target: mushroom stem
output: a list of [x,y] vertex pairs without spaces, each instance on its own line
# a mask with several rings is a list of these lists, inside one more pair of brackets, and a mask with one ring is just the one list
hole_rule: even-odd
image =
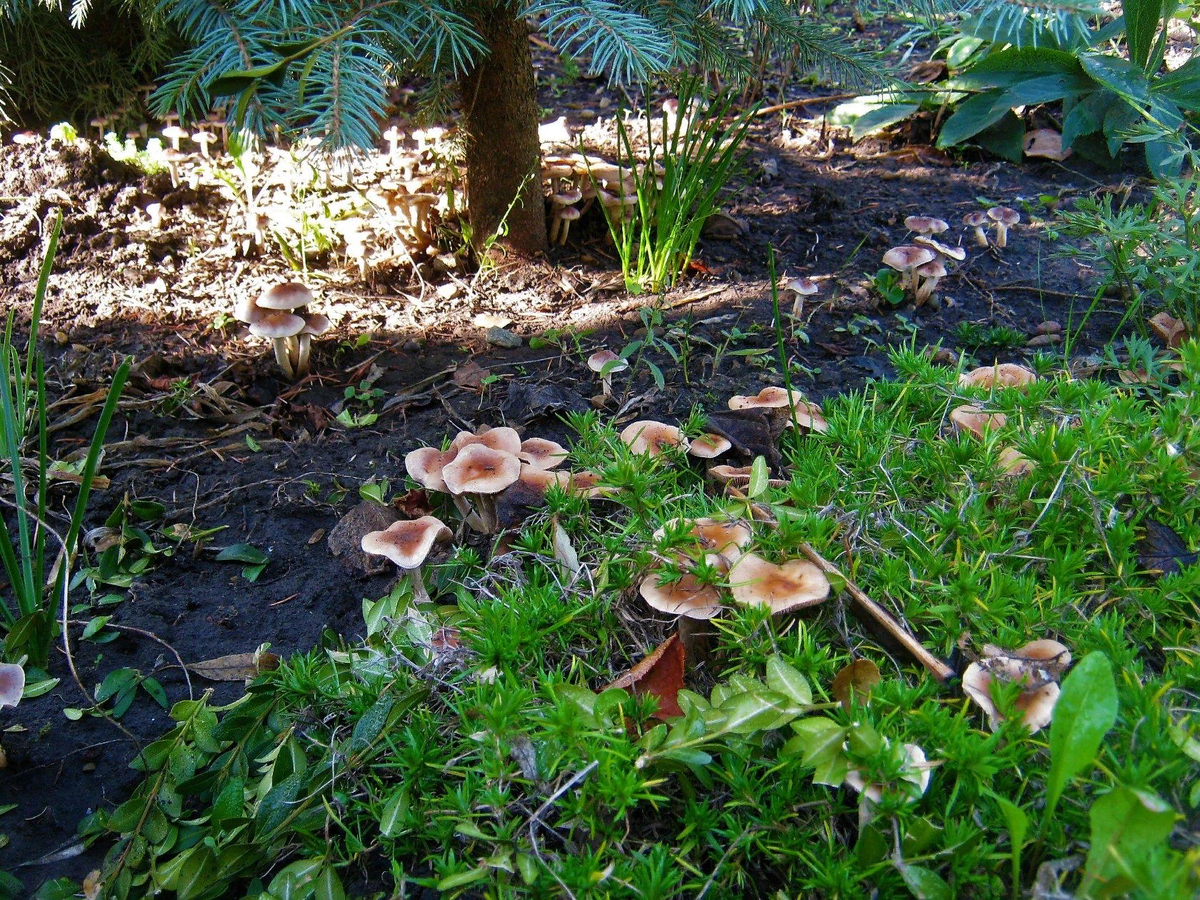
[[1007,242],[1007,233],[1008,227],[1003,221],[996,221],[995,226],[996,231],[995,240],[995,246],[1001,249],[1006,248]]
[[298,336],[297,358],[295,370],[297,375],[302,376],[308,374],[311,343],[311,334],[303,333]]
[[871,599],[848,578],[841,574],[834,565],[820,556],[808,542],[800,542],[800,551],[828,575],[832,574],[844,581],[846,591],[862,610],[869,614],[878,624],[900,643],[936,678],[942,682],[947,682],[957,674],[948,666],[936,657],[885,610]]
[[295,373],[292,364],[288,338],[274,338],[273,343],[274,353],[276,360],[287,379],[291,379],[295,377]]
[[430,596],[424,583],[422,573],[420,568],[405,570],[409,578],[410,584],[415,602],[420,603],[427,603],[431,601]]

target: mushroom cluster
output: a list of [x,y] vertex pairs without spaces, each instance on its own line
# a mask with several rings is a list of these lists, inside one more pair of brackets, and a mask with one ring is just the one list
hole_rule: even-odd
[[290,379],[308,374],[312,338],[330,330],[331,322],[325,315],[308,311],[307,307],[314,300],[311,290],[299,282],[284,282],[271,287],[255,298],[247,294],[240,298],[235,308],[235,317],[248,325],[250,334],[272,340],[275,357],[285,377]]
[[1030,642],[1015,650],[1006,650],[987,644],[979,661],[971,663],[963,673],[962,684],[967,695],[983,709],[993,730],[1005,719],[994,701],[993,686],[1013,684],[1020,685],[1020,691],[1014,704],[1014,711],[1020,714],[1023,723],[1032,734],[1049,724],[1060,692],[1059,681],[1071,662],[1071,655],[1067,647],[1055,640],[1044,639]]
[[[992,366],[983,366],[961,374],[959,378],[959,387],[992,390],[1011,388],[1024,391],[1037,380],[1036,373],[1023,366],[1011,363],[999,363]],[[955,430],[968,433],[982,440],[988,430],[1004,427],[1008,419],[1001,413],[986,413],[977,406],[968,404],[953,408],[948,415]],[[1013,447],[1002,447],[998,453],[998,461],[1001,472],[1007,476],[1017,476],[1026,474],[1034,468],[1034,463]]]
[[498,503],[506,499],[527,507],[540,502],[549,488],[554,485],[592,497],[600,495],[595,474],[555,471],[566,459],[568,451],[556,442],[541,438],[522,439],[515,429],[506,426],[473,432],[460,432],[445,451],[432,447],[422,447],[407,453],[404,466],[409,475],[427,490],[449,494],[469,527],[484,534],[495,534],[503,524],[498,513]]
[[917,307],[927,302],[937,304],[936,289],[940,281],[948,275],[950,266],[963,261],[967,255],[963,248],[943,243],[934,237],[947,231],[950,225],[937,217],[913,215],[905,218],[905,226],[914,236],[912,243],[890,248],[883,256],[883,263],[901,273],[901,284],[907,296],[911,296]]
[[[741,606],[767,605],[773,615],[794,611],[819,603],[829,595],[830,583],[820,568],[807,559],[795,559],[776,564],[750,551],[754,533],[749,522],[739,519],[673,519],[654,533],[659,543],[670,538],[671,545],[661,557],[663,562],[651,568],[639,583],[639,593],[649,606],[659,611],[693,620],[712,619],[726,607],[726,596]],[[720,587],[712,581],[718,575],[725,583]]]
[[[964,225],[972,230],[977,244],[982,247],[994,246],[999,249],[1006,248],[1009,229],[1020,222],[1020,214],[1014,209],[1004,206],[998,206],[982,210],[973,211],[964,215],[962,220]],[[990,227],[995,231],[994,238],[990,239],[986,231]]]
[[[577,220],[597,201],[604,207],[606,218],[615,223],[629,221],[636,214],[638,207],[637,184],[646,175],[644,163],[634,168],[609,162],[600,157],[582,153],[567,155],[550,155],[543,158],[541,171],[543,190],[549,204],[550,218],[549,234],[551,243],[565,243],[571,222]],[[660,180],[666,170],[656,162],[652,173]]]

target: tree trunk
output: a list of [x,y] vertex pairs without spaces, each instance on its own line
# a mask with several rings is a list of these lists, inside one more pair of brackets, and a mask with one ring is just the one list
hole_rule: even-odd
[[467,198],[473,245],[480,253],[492,244],[492,253],[510,251],[527,256],[544,252],[547,245],[545,215],[540,176],[539,117],[527,24],[517,12],[518,5],[499,0],[485,4],[474,14],[474,22],[489,51],[461,81],[466,131]]

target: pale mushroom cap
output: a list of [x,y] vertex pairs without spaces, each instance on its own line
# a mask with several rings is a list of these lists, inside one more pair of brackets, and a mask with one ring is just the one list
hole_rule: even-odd
[[965,387],[1013,387],[1024,388],[1038,380],[1036,374],[1026,367],[1012,363],[1004,363],[991,366],[984,366],[962,373],[959,378],[959,385]]
[[659,456],[666,448],[679,448],[686,451],[688,447],[688,441],[679,428],[663,423],[651,420],[638,420],[628,425],[619,436],[633,454],[644,454],[654,457]]
[[305,326],[305,321],[303,317],[281,309],[266,309],[255,307],[249,312],[248,321],[250,333],[256,336],[277,339],[291,337],[299,334]]
[[514,428],[502,426],[475,433],[465,431],[459,432],[450,444],[450,449],[459,450],[467,446],[475,444],[481,445],[490,449],[506,453],[515,457],[521,452],[522,446],[521,438]]
[[303,316],[305,323],[301,333],[316,336],[322,335],[332,327],[332,324],[328,317],[320,313],[308,313]]
[[606,349],[600,349],[591,354],[587,361],[588,368],[593,372],[600,373],[608,366],[609,375],[629,369],[628,362],[613,351]]
[[940,258],[935,257],[934,259],[927,263],[920,265],[915,269],[916,273],[926,278],[935,278],[940,279],[946,275],[947,271],[943,262]]
[[405,467],[408,474],[426,489],[445,493],[448,489],[442,477],[442,470],[458,455],[458,450],[454,449],[443,451],[433,447],[421,447],[406,454]]
[[726,452],[732,448],[732,442],[720,435],[710,433],[706,433],[690,440],[687,453],[694,457],[704,459],[712,459]]
[[313,299],[312,291],[299,282],[285,282],[274,286],[266,290],[258,299],[256,305],[265,309],[284,310],[291,310],[311,303]]
[[1015,651],[1013,655],[1041,664],[1054,677],[1061,675],[1071,663],[1072,656],[1068,648],[1060,642],[1052,639],[1039,639],[1029,642]]
[[[686,553],[691,557],[718,555],[731,565],[742,555],[753,539],[753,533],[749,523],[741,519],[718,519],[710,517],[702,517],[697,519],[679,518],[669,520],[652,534],[656,541],[661,541],[670,529],[688,526],[686,534],[694,540],[697,549],[696,553]],[[680,547],[681,551],[688,552],[688,547]]]
[[890,249],[883,255],[882,262],[886,265],[899,271],[904,271],[931,261],[935,255],[933,251],[925,247],[914,245],[902,245]]
[[582,199],[582,191],[578,188],[573,188],[555,193],[551,195],[551,199],[554,204],[561,207],[569,207],[578,202]]
[[768,386],[763,388],[755,395],[750,396],[742,395],[735,395],[728,400],[728,407],[732,410],[739,410],[760,408],[771,409],[782,409],[804,401],[801,394],[794,392],[790,395],[785,388],[776,386]]
[[965,260],[967,253],[962,247],[946,245],[930,237],[924,235],[920,235],[914,239],[914,245],[922,246],[932,250],[941,257],[959,262]]
[[947,231],[950,226],[945,221],[935,217],[927,216],[909,216],[904,219],[905,226],[909,231],[921,234],[937,234]]
[[[686,573],[677,580],[661,583],[659,572],[655,571],[647,575],[639,584],[639,594],[653,608],[667,614],[702,620],[711,619],[723,609],[720,591],[713,585],[699,583],[695,575]],[[723,567],[723,560],[715,556],[710,562]]]
[[1020,222],[1020,215],[1016,210],[1004,206],[992,207],[985,212],[988,218],[994,221],[1010,227]]
[[969,227],[976,228],[987,224],[989,220],[987,213],[981,209],[964,214],[962,222]]
[[361,548],[365,553],[385,556],[401,568],[407,570],[419,568],[424,562],[436,542],[450,539],[452,531],[436,517],[427,515],[414,520],[403,520],[395,522],[385,530],[365,533],[361,540]]
[[521,470],[521,463],[516,455],[492,449],[482,444],[472,443],[462,448],[453,461],[442,469],[442,478],[448,490],[454,494],[493,494],[501,491],[518,480]]
[[[909,800],[914,801],[926,792],[931,778],[931,767],[922,748],[915,744],[907,743],[902,746],[906,755],[905,766],[898,780],[912,786],[913,790],[909,790],[907,794]],[[881,801],[884,787],[903,787],[900,783],[887,786],[874,783],[867,783],[861,770],[855,768],[848,771],[845,778],[845,784],[862,794],[866,799],[876,804]]]
[[579,219],[581,214],[579,210],[573,206],[566,206],[558,211],[558,215],[561,219],[569,221],[574,221]]
[[795,426],[807,431],[813,431],[824,434],[828,432],[829,425],[819,405],[808,401],[801,400],[796,403],[785,425],[791,427]]
[[948,417],[956,430],[960,432],[967,432],[982,440],[985,432],[992,429],[1003,427],[1007,420],[1006,416],[1001,413],[985,413],[976,406],[968,405],[962,405],[951,410]]
[[1029,473],[1035,468],[1035,464],[1027,457],[1015,448],[1011,447],[1005,447],[998,453],[998,464],[1003,475],[1013,477],[1021,476]]
[[26,680],[25,672],[21,665],[9,663],[0,663],[0,709],[10,706],[16,706],[22,698]]
[[821,569],[807,560],[792,560],[781,565],[776,565],[752,553],[743,553],[731,567],[729,575],[732,595],[735,601],[743,605],[765,604],[770,607],[772,615],[800,609],[824,601],[830,590],[830,583]]
[[802,296],[808,296],[816,294],[819,290],[819,285],[811,279],[806,277],[800,277],[789,280],[784,287]]
[[527,439],[521,442],[518,457],[530,466],[536,469],[547,470],[555,468],[563,463],[568,455],[567,449],[553,440],[535,437]]

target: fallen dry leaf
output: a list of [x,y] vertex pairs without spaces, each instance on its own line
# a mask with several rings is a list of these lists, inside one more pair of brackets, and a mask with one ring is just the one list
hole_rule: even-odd
[[1171,527],[1148,516],[1144,521],[1145,533],[1137,545],[1137,555],[1139,566],[1143,569],[1156,574],[1178,574],[1184,566],[1195,564],[1200,553],[1189,550],[1181,537]]
[[655,718],[662,719],[684,715],[677,699],[678,691],[684,687],[685,651],[677,633],[673,633],[670,637],[629,671],[601,689],[619,688],[628,690],[636,696],[651,695],[659,699]]
[[254,677],[263,672],[278,669],[279,659],[276,654],[263,651],[253,651],[222,656],[190,664],[186,667],[193,673],[210,680],[225,682],[239,681]]
[[881,682],[881,675],[875,663],[865,658],[861,658],[853,661],[838,672],[833,681],[832,688],[833,695],[845,709],[850,710],[852,694],[863,704],[868,702],[872,686]]
[[491,374],[490,370],[480,366],[473,360],[467,360],[456,368],[452,376],[452,380],[455,385],[464,389],[478,392],[482,390],[484,382]]
[[1168,349],[1177,349],[1188,336],[1188,329],[1184,323],[1165,312],[1160,312],[1149,319],[1149,323],[1152,328],[1163,340]]

